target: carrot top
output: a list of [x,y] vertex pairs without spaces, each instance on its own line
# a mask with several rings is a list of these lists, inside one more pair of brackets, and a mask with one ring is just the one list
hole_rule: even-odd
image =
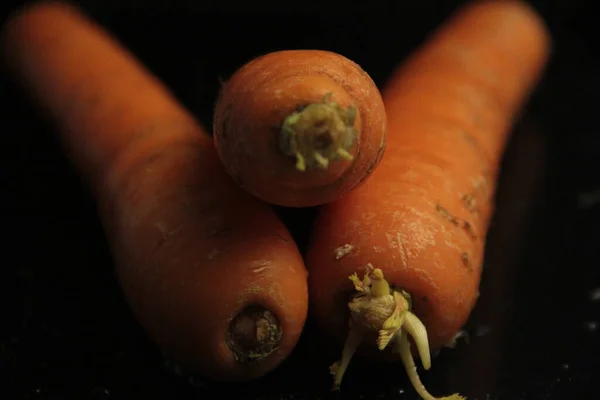
[[351,106],[344,108],[332,100],[332,93],[328,93],[321,102],[310,104],[304,108],[294,112],[285,119],[281,129],[280,138],[280,146],[284,154],[296,157],[296,168],[300,171],[318,168],[327,169],[331,161],[343,159],[351,162],[354,157],[349,151],[355,144],[358,130],[354,127],[357,111],[356,107]]
[[411,310],[412,305],[410,295],[402,290],[394,290],[384,277],[382,270],[369,264],[365,268],[365,273],[361,281],[355,273],[349,277],[352,282],[357,293],[353,296],[348,304],[351,315],[349,332],[343,348],[341,360],[335,363],[330,367],[330,371],[334,377],[334,390],[339,390],[343,377],[351,359],[361,343],[370,337],[370,333],[375,333],[377,346],[380,351],[392,345],[392,351],[400,355],[401,359],[412,385],[423,400],[465,400],[462,396],[455,394],[447,397],[437,398],[431,395],[423,385],[416,371],[416,365],[412,354],[409,336],[417,346],[417,350],[423,366],[427,371],[431,366],[431,359],[427,331],[420,319]]

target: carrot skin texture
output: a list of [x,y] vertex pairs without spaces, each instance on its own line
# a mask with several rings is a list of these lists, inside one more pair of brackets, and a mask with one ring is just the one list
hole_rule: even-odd
[[[277,366],[293,349],[303,328],[307,309],[306,271],[299,251],[288,232],[270,208],[240,190],[222,168],[211,139],[189,113],[178,104],[169,91],[105,31],[69,5],[49,2],[33,4],[16,13],[2,29],[1,38],[4,64],[56,124],[57,134],[84,181],[95,195],[123,291],[135,315],[151,337],[183,366],[206,377],[221,380],[249,380],[263,375]],[[262,358],[250,363],[239,361],[247,355],[232,351],[231,320],[252,305],[277,318],[281,336],[275,349],[269,348]]]
[[[366,263],[382,269],[389,282],[411,293],[415,313],[427,327],[431,348],[438,348],[448,343],[466,322],[477,300],[487,230],[493,210],[493,198],[500,161],[513,123],[540,78],[550,53],[550,37],[542,20],[528,5],[515,1],[489,1],[466,5],[449,18],[392,76],[382,91],[388,118],[388,135],[386,155],[378,168],[364,185],[337,202],[324,206],[314,227],[306,260],[309,276],[311,312],[324,330],[342,339],[347,331],[347,300],[352,288],[347,276],[355,272],[361,274]],[[340,257],[338,249],[345,245],[352,249]]]
[[[387,131],[385,110],[379,90],[368,74],[354,62],[336,53],[319,50],[283,50],[261,56],[245,64],[224,84],[215,108],[213,124],[214,139],[218,152],[227,171],[247,191],[269,203],[292,207],[316,206],[336,200],[364,182],[380,162],[384,152]],[[353,107],[356,111],[355,126],[357,130],[356,143],[347,151],[355,158],[350,161],[332,161],[326,169],[297,170],[294,158],[282,152],[280,147],[281,129],[286,117],[305,106],[320,103],[327,94],[343,108]]]

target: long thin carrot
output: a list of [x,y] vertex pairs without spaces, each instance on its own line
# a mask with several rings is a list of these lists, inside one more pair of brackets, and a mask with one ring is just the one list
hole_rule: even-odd
[[226,169],[242,187],[254,195],[272,204],[295,207],[312,206],[336,200],[362,183],[372,172],[381,160],[385,148],[386,128],[385,109],[378,89],[367,73],[352,61],[336,53],[318,50],[287,50],[274,52],[254,59],[239,69],[223,87],[215,108],[213,126],[215,145]]
[[[352,325],[340,362],[334,368],[336,386],[340,384],[345,370],[358,344],[372,335],[380,348],[400,353],[412,382],[423,399],[434,399],[418,381],[407,338],[412,337],[425,368],[430,366],[430,347],[438,348],[450,342],[466,321],[477,300],[484,249],[500,161],[513,123],[540,77],[549,55],[550,37],[541,19],[527,4],[517,1],[487,1],[468,4],[459,10],[423,44],[391,78],[382,92],[388,116],[389,133],[386,156],[376,171],[364,185],[339,201],[323,208],[314,229],[307,257],[311,310],[322,328],[341,338],[347,327],[345,308],[351,286],[350,275],[359,296],[349,302]],[[365,277],[361,280],[355,273],[366,267]]]
[[247,380],[263,375],[278,365],[295,346],[304,325],[307,309],[306,271],[300,254],[290,235],[269,207],[247,195],[227,176],[220,163],[211,139],[198,124],[175,100],[170,93],[109,35],[73,7],[58,3],[36,3],[18,12],[3,28],[1,36],[4,63],[56,123],[59,138],[96,197],[124,293],[136,316],[152,338],[181,365],[206,377],[223,380]]

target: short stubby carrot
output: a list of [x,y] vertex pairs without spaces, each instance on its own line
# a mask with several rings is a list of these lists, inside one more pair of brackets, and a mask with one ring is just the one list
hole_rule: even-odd
[[386,114],[379,90],[368,74],[354,62],[337,53],[320,50],[283,50],[267,54],[250,61],[235,72],[222,88],[214,111],[213,134],[218,153],[226,169],[236,182],[253,195],[271,204],[292,207],[314,206],[336,200],[364,182],[378,165],[384,153],[386,134]]
[[303,260],[290,235],[269,206],[247,194],[234,183],[222,168],[211,138],[186,110],[178,104],[169,91],[109,34],[72,6],[55,2],[33,4],[15,13],[3,28],[1,38],[5,66],[56,125],[57,135],[95,197],[114,258],[121,286],[135,315],[151,337],[167,354],[191,372],[217,380],[249,380],[263,375],[277,366],[294,348],[303,328],[306,316],[308,291]]
[[[527,4],[517,1],[488,1],[467,4],[447,20],[391,77],[382,92],[387,112],[389,133],[385,158],[366,183],[337,202],[323,206],[313,231],[306,259],[308,271],[311,310],[322,329],[339,338],[347,337],[341,361],[334,366],[335,384],[339,385],[350,358],[360,344],[372,336],[373,352],[361,346],[367,354],[389,357],[394,352],[399,353],[414,386],[424,399],[434,399],[422,386],[415,371],[409,339],[414,343],[425,368],[430,368],[430,348],[437,349],[449,343],[465,324],[477,300],[486,237],[493,208],[494,194],[502,156],[514,122],[541,78],[550,53],[550,36],[540,16]],[[351,329],[348,335],[348,306],[351,314]],[[353,282],[355,293],[348,304]]]

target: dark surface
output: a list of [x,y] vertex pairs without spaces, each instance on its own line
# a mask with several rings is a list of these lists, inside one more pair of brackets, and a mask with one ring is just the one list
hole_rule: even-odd
[[[599,41],[594,41],[594,12],[582,2],[555,2],[541,10],[554,34],[555,52],[548,73],[516,131],[506,156],[498,197],[498,208],[489,239],[480,300],[469,323],[470,343],[460,342],[457,348],[443,351],[422,379],[435,395],[458,391],[472,399],[593,399],[600,373],[600,293],[591,295],[600,284],[600,195],[600,135],[597,127],[600,83]],[[20,92],[3,78],[1,82],[0,201],[4,233],[0,274],[0,399],[217,398],[235,394],[251,399],[416,399],[401,366],[373,366],[355,362],[350,366],[341,394],[331,394],[327,366],[338,357],[337,353],[325,354],[310,326],[293,356],[271,375],[252,384],[227,386],[202,383],[195,386],[167,371],[159,352],[145,337],[127,309],[113,275],[110,257],[94,206],[52,136],[51,131]],[[224,79],[252,56],[276,49],[309,47],[335,50],[359,62],[381,86],[389,73],[458,3],[446,2],[429,7],[397,9],[395,18],[356,17],[348,18],[257,18],[201,15],[189,5],[145,9],[113,2],[87,3],[87,8],[143,60],[207,126],[221,75]],[[308,211],[283,212],[301,243],[307,226],[299,224]]]

